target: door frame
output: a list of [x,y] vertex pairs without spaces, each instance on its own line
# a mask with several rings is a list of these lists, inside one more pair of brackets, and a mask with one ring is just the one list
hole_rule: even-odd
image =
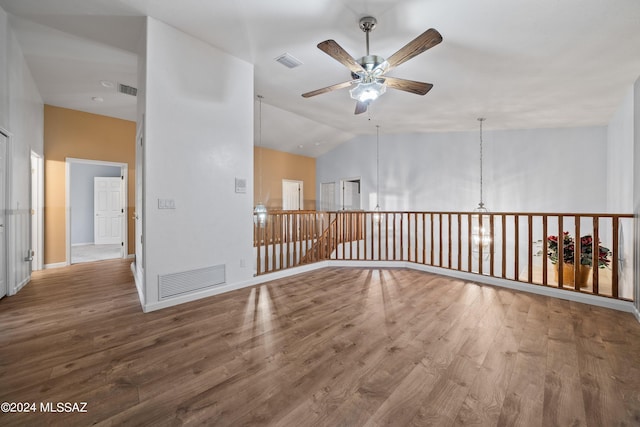
[[43,270],[44,236],[44,175],[44,157],[31,149],[31,168],[32,168],[30,189],[31,191],[31,225],[30,229],[31,235],[31,255],[32,259],[31,266],[32,271]]
[[127,191],[128,187],[127,183],[128,177],[128,164],[126,163],[104,161],[74,158],[67,157],[65,160],[65,221],[66,231],[65,235],[66,245],[66,258],[65,265],[71,265],[71,208],[70,204],[71,196],[70,181],[72,164],[88,164],[106,166],[113,166],[121,168],[122,184],[122,206],[124,211],[122,225],[122,254],[121,258],[127,258],[128,246],[128,196]]
[[345,211],[344,195],[345,197],[344,186],[345,182],[353,182],[358,181],[359,190],[360,198],[359,202],[359,206],[357,210],[362,210],[362,180],[361,176],[356,176],[358,177],[344,178],[340,179],[339,194],[339,199],[341,210]]
[[11,263],[12,257],[10,257],[9,248],[10,225],[8,219],[7,212],[10,211],[11,203],[12,173],[12,162],[8,161],[12,154],[12,134],[6,129],[0,126],[0,133],[6,137],[6,146],[4,174],[4,183],[5,187],[4,196],[4,207],[5,213],[4,232],[4,245],[3,252],[5,267],[4,275],[5,293],[6,296],[10,296],[15,294],[15,289],[9,282]]

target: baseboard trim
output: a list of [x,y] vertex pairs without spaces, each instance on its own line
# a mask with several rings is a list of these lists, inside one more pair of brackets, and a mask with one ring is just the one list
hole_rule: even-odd
[[406,268],[456,278],[475,283],[501,287],[546,296],[632,313],[640,323],[640,313],[632,302],[617,300],[610,298],[556,289],[540,285],[525,284],[515,281],[490,277],[468,272],[464,272],[402,261],[374,261],[352,260],[328,260],[257,276],[245,281],[224,285],[214,288],[158,302],[143,304],[143,312],[149,312],[200,299],[293,276],[299,274],[313,271],[328,267],[387,268]]
[[48,269],[60,268],[65,267],[69,265],[67,262],[58,262],[60,263],[56,263],[46,264],[43,266],[45,270]]
[[11,295],[15,295],[30,282],[31,278],[31,275],[29,275],[21,282],[15,286]]
[[138,277],[136,266],[134,261],[130,266],[134,279],[139,298],[139,301],[141,305],[143,312],[146,312],[145,307],[145,299],[143,289],[143,278]]
[[472,273],[451,270],[411,263],[405,263],[407,268],[457,278],[471,282],[496,286],[546,296],[592,305],[632,313],[635,307],[632,302],[618,300],[610,298],[552,288],[543,285],[525,284],[513,280],[495,278]]
[[317,263],[296,267],[264,275],[254,277],[244,281],[222,285],[214,288],[196,292],[157,302],[148,303],[143,306],[144,313],[154,311],[216,295],[261,284],[315,270],[326,267],[328,262],[324,261]]
[[[637,310],[632,302],[618,300],[610,298],[552,288],[541,285],[525,284],[516,281],[491,277],[468,272],[464,272],[437,267],[428,266],[404,261],[365,261],[357,260],[351,261],[346,260],[342,261],[328,261],[328,266],[371,268],[371,267],[384,268],[407,268],[460,279],[471,282],[491,285],[531,293],[608,308],[631,313]],[[640,320],[640,312],[636,317]]]

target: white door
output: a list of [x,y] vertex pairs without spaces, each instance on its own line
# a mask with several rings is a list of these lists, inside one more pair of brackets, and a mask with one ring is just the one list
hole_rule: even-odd
[[282,181],[283,203],[283,210],[301,210],[303,205],[303,181],[285,180]]
[[360,210],[360,179],[354,179],[352,180],[342,180],[342,210]]
[[327,183],[321,183],[321,210],[326,211],[335,211],[335,182],[331,182]]
[[122,179],[119,177],[94,177],[94,242],[96,245],[101,244],[111,244],[122,243],[122,222],[124,216],[122,198]]
[[4,134],[0,133],[0,298],[7,294],[6,267],[6,255],[5,246],[6,242],[5,227],[5,197],[6,175],[6,159],[8,138]]

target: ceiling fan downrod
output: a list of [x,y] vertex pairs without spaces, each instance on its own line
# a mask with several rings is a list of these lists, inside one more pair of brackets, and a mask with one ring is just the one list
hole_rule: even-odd
[[370,56],[369,41],[369,33],[375,29],[377,21],[374,17],[368,16],[360,19],[359,26],[361,30],[365,32],[366,36],[366,56]]

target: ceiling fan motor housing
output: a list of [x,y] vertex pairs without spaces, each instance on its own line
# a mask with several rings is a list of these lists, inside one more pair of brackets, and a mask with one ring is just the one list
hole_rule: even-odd
[[361,79],[365,83],[371,82],[377,78],[381,77],[387,70],[389,65],[385,58],[377,55],[369,55],[361,58],[357,61],[363,68],[366,71],[363,73],[351,73],[352,79]]

